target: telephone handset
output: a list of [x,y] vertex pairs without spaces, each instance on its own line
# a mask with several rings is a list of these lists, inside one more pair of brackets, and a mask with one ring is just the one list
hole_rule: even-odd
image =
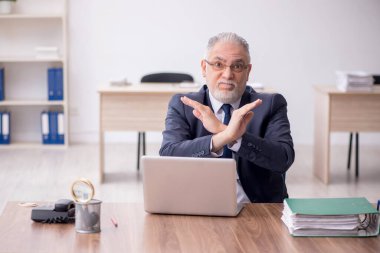
[[70,223],[75,221],[75,205],[73,201],[68,199],[60,199],[53,204],[45,205],[36,207],[32,209],[31,218],[33,221],[47,223]]

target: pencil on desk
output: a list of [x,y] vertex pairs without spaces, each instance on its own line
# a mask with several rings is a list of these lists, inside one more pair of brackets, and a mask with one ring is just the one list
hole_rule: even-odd
[[117,227],[118,227],[118,225],[117,220],[113,217],[111,217],[111,221],[114,226]]

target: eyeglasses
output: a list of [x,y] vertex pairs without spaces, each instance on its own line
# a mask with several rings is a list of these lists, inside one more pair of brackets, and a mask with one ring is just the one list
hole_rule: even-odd
[[214,71],[223,71],[227,68],[225,67],[229,67],[231,70],[232,71],[236,73],[240,73],[244,70],[248,68],[249,65],[245,65],[244,63],[240,62],[234,63],[230,65],[229,66],[220,61],[216,61],[212,63],[206,60],[204,61],[211,66]]

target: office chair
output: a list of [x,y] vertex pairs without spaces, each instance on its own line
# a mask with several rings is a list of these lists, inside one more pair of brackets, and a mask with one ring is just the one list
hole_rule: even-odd
[[[178,83],[186,81],[189,82],[194,82],[194,80],[192,76],[188,74],[182,73],[152,73],[154,74],[149,74],[142,77],[141,79],[141,83]],[[138,136],[137,159],[137,170],[139,170],[140,166],[140,156],[141,158],[140,152],[143,155],[147,154],[146,153],[146,147],[145,136],[146,138],[145,132],[138,132]]]
[[[359,175],[359,133],[357,132],[355,132],[355,175],[357,179]],[[347,166],[347,170],[350,170],[351,164],[352,143],[353,136],[353,132],[350,132],[349,140],[348,159]],[[380,85],[380,75],[373,75],[374,81],[374,85]]]
[[190,82],[194,82],[194,80],[192,76],[188,74],[180,73],[156,73],[154,74],[149,74],[142,77],[141,82],[144,83],[148,82],[159,83],[177,83],[186,81]]

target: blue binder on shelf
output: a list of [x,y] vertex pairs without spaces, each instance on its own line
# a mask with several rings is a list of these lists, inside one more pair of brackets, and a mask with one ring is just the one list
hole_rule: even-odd
[[0,101],[3,101],[5,97],[5,79],[4,68],[0,68]]
[[1,127],[0,144],[10,144],[10,123],[10,112],[1,112]]
[[55,73],[56,87],[55,85],[56,91],[56,100],[63,100],[64,95],[63,92],[63,69],[61,68],[57,68],[55,69]]
[[50,101],[63,100],[64,95],[63,92],[63,68],[49,68],[48,71],[48,100]]
[[47,111],[43,111],[41,114],[41,125],[42,143],[45,144],[50,144],[49,120],[49,113]]
[[53,111],[49,111],[49,129],[50,143],[48,144],[57,144],[58,133],[57,130],[57,113]]
[[41,129],[42,143],[45,144],[64,144],[64,113],[59,111],[42,111],[41,114]]
[[55,87],[56,80],[55,76],[55,68],[49,68],[48,71],[48,100],[56,100]]

